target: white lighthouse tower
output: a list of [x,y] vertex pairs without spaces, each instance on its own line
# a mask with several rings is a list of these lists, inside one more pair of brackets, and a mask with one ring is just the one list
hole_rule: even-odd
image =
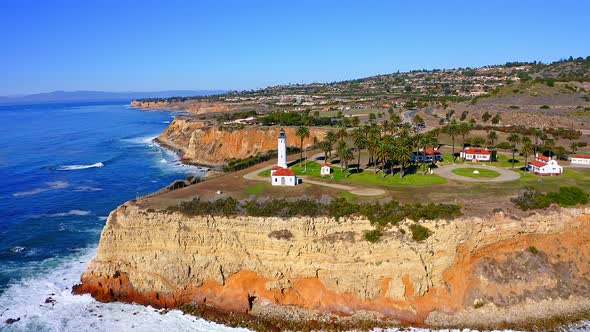
[[278,150],[277,148],[278,156],[278,160],[277,165],[283,168],[287,168],[286,149],[286,136],[285,132],[282,128],[279,132],[278,137]]

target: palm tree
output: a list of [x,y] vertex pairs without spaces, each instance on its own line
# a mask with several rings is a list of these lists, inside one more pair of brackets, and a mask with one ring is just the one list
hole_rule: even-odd
[[352,151],[347,145],[345,141],[339,141],[338,146],[338,148],[337,152],[340,160],[340,164],[341,172],[343,172],[343,167],[348,169],[348,162],[354,158]]
[[[392,148],[393,159],[400,165],[400,179],[404,176],[405,165],[411,161],[412,153],[411,145],[406,140],[402,140]],[[393,170],[392,173],[393,175]]]
[[514,133],[512,133],[507,139],[512,145],[512,168],[514,168],[515,158],[516,146],[519,141],[520,143],[520,137],[518,134]]
[[321,149],[324,153],[324,161],[327,162],[328,153],[331,152],[332,148],[332,144],[330,144],[330,142],[326,140],[324,140],[319,143],[320,150]]
[[337,133],[337,137],[340,141],[341,140],[345,139],[348,135],[346,128],[341,128]]
[[525,164],[524,169],[526,170],[528,167],[528,156],[534,152],[535,151],[534,146],[528,137],[524,137],[526,138],[526,141],[523,137],[523,140],[521,150],[525,157]]
[[335,144],[338,139],[336,132],[332,131],[328,131],[326,134],[325,140],[330,144],[330,149],[329,154],[331,160],[332,158],[332,149],[334,144]]
[[379,148],[380,136],[378,133],[370,132],[367,141],[367,149],[369,153],[369,164],[373,166],[375,169],[375,173],[376,171],[376,166],[375,157]]
[[385,176],[384,172],[384,168],[387,160],[390,156],[390,147],[387,143],[383,142],[382,141],[378,148],[377,153],[377,157],[380,161],[381,165],[381,176],[383,177]]
[[352,133],[352,138],[354,146],[358,149],[358,154],[357,173],[361,172],[360,171],[360,164],[361,152],[366,146],[368,142],[367,143],[367,138],[365,130],[361,128],[356,128]]
[[304,126],[299,126],[297,129],[295,134],[300,138],[300,163],[303,163],[303,143],[304,139],[310,136],[310,132],[308,127]]
[[490,159],[491,162],[495,161],[495,155],[493,152],[495,148],[495,143],[498,139],[498,136],[496,132],[494,131],[490,131],[487,135],[487,142],[489,146],[492,153],[492,157],[494,157],[494,159]]
[[553,157],[553,151],[552,151],[555,146],[555,140],[551,138],[546,137],[544,140],[544,145],[549,151],[549,156],[550,158]]
[[459,130],[459,126],[454,118],[450,123],[443,128],[443,132],[447,134],[451,137],[452,141],[452,147],[453,161],[455,158],[455,137],[460,134]]
[[[460,122],[462,123],[459,123],[458,133],[462,136],[462,150],[465,150],[465,136],[469,134],[470,133],[472,129],[470,125],[469,124],[465,122]],[[466,154],[464,154],[463,160],[465,160],[465,158]]]

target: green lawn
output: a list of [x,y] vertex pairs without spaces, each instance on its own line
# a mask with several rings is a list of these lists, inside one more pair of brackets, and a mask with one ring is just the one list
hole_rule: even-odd
[[[401,179],[399,174],[382,176],[380,172],[376,174],[370,170],[363,170],[359,173],[355,173],[356,169],[345,170],[341,170],[339,166],[332,165],[332,173],[330,177],[327,176],[323,178],[330,181],[338,181],[343,180],[360,183],[380,185],[403,186],[413,186],[436,185],[448,183],[446,179],[436,175],[407,174]],[[314,161],[307,161],[307,170],[304,165],[298,164],[291,167],[298,175],[303,175],[321,178],[320,171],[321,165]],[[259,174],[262,176],[270,176],[270,171]]]
[[[462,176],[476,178],[493,178],[497,177],[501,174],[495,171],[482,168],[458,168],[452,170],[452,173]],[[478,170],[479,174],[475,174],[474,171]]]
[[266,183],[258,183],[254,185],[246,188],[244,189],[244,193],[250,195],[258,195],[262,193],[266,189],[267,185]]

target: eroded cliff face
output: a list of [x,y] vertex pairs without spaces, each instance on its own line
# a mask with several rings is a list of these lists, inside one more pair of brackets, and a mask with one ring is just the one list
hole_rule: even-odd
[[[224,165],[228,159],[233,158],[241,159],[256,155],[258,153],[277,149],[277,142],[278,132],[282,127],[247,127],[235,130],[224,130],[218,126],[206,126],[200,121],[187,117],[177,117],[158,138],[159,142],[179,153],[185,161],[196,164],[212,166]],[[304,147],[311,146],[314,137],[321,141],[328,129],[323,128],[310,128],[310,137],[304,140]],[[296,127],[283,127],[288,139],[287,146],[300,146],[300,139],[295,135]]]
[[231,111],[241,109],[239,104],[230,103],[212,102],[205,100],[192,100],[168,102],[166,101],[151,101],[147,100],[145,101],[133,100],[130,105],[134,107],[151,110],[172,109],[177,110],[181,110],[195,114],[200,114]]
[[[337,220],[321,218],[188,217],[178,213],[147,212],[128,202],[111,213],[102,234],[97,255],[89,264],[74,292],[91,294],[100,301],[123,301],[173,308],[189,303],[207,304],[223,311],[255,313],[288,306],[346,315],[361,312],[375,312],[385,318],[417,325],[442,326],[478,326],[506,321],[510,312],[515,322],[571,311],[590,310],[590,227],[590,210],[571,209],[548,215],[536,214],[519,221],[499,214],[490,219],[468,218],[445,222],[423,223],[434,232],[431,237],[420,243],[412,240],[405,224],[405,235],[396,229],[387,231],[379,243],[368,243],[362,235],[373,228],[366,219]],[[557,301],[566,301],[567,305],[556,305]],[[535,310],[523,311],[527,305]]]

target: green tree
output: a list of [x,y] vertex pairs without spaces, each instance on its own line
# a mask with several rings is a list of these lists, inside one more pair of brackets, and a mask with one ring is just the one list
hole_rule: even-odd
[[531,141],[528,137],[524,137],[522,141],[521,152],[524,154],[525,158],[524,169],[527,170],[528,168],[528,157],[529,155],[534,153],[534,146]]
[[[464,122],[460,122],[458,126],[458,132],[462,137],[462,150],[466,149],[465,148],[465,137],[471,132],[472,128],[468,123]],[[466,158],[462,159],[465,160],[465,159]]]
[[460,131],[459,126],[456,121],[456,120],[453,119],[449,124],[444,127],[443,128],[443,132],[450,136],[452,140],[452,147],[453,161],[455,158],[455,140],[456,136],[460,134]]
[[501,117],[499,113],[497,113],[492,119],[492,124],[497,125],[501,121]]
[[507,139],[507,140],[510,144],[511,143],[512,154],[512,158],[511,162],[512,164],[512,168],[514,168],[515,161],[515,157],[516,147],[517,145],[520,141],[521,140],[519,135],[515,133],[511,134]]
[[357,173],[361,172],[360,171],[360,167],[361,151],[366,147],[367,143],[367,138],[365,130],[361,128],[356,128],[352,133],[351,137],[354,145],[357,149],[358,150],[358,154]]
[[332,131],[328,131],[326,134],[325,140],[330,144],[330,149],[329,154],[331,160],[332,158],[332,150],[334,145],[338,139],[338,136],[336,132]]
[[486,111],[482,116],[482,120],[484,123],[488,123],[486,122],[489,121],[491,117],[492,117],[490,113]]
[[337,152],[340,160],[340,164],[341,172],[343,172],[343,167],[347,169],[348,169],[348,162],[354,158],[352,151],[347,145],[345,141],[339,141],[338,144],[338,148]]
[[303,145],[304,139],[310,136],[310,132],[308,127],[304,126],[299,126],[296,131],[296,136],[300,138],[300,150],[301,148],[300,155],[300,163],[303,163]]
[[481,147],[486,144],[486,140],[485,138],[480,136],[476,136],[471,139],[471,144],[477,147]]
[[319,143],[319,147],[324,153],[324,161],[327,162],[328,160],[328,153],[331,152],[332,148],[332,144],[330,144],[330,142],[326,140],[324,140]]

